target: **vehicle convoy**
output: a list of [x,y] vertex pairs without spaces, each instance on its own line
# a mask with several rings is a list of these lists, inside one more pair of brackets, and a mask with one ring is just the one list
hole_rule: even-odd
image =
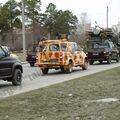
[[16,58],[10,55],[10,53],[5,50],[1,45],[0,47],[0,80],[9,81],[7,82],[12,82],[12,84],[16,86],[17,85],[21,85],[22,81],[22,76],[23,70],[21,62]]
[[36,63],[41,69],[43,74],[47,74],[50,68],[51,69],[57,69],[55,70],[62,69],[60,70],[68,73],[71,73],[73,69],[73,67],[78,67],[76,66],[82,67],[83,70],[86,70],[88,66],[88,60],[86,55],[78,45],[77,43],[73,42],[69,42],[65,39],[61,39],[59,40],[47,40],[40,42],[39,47],[40,45],[40,49],[38,53],[37,51],[36,59]]
[[29,51],[27,53],[26,62],[27,60],[31,67],[32,67],[35,65],[36,59],[37,46],[39,45],[35,44],[31,47],[33,48]]
[[112,34],[108,31],[107,30],[103,30],[99,32],[98,33],[98,34],[93,33],[95,32],[88,32],[87,34],[89,35],[89,39],[87,41],[87,54],[89,62],[91,65],[95,62],[93,61],[100,61],[98,62],[103,63],[103,61],[107,61],[108,64],[110,64],[112,60],[116,60],[114,61],[119,62],[119,52],[116,46],[117,45],[114,45],[111,39],[112,38]]

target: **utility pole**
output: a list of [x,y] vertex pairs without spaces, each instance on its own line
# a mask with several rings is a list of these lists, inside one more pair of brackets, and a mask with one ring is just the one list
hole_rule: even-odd
[[26,59],[26,48],[25,35],[25,22],[24,9],[24,0],[22,0],[22,29],[23,43],[23,61],[27,60]]
[[107,29],[108,27],[108,23],[109,11],[109,7],[107,5]]
[[107,6],[107,16],[105,17],[107,17],[106,21],[107,25],[107,29],[109,26],[109,6],[112,0],[109,0],[109,2]]

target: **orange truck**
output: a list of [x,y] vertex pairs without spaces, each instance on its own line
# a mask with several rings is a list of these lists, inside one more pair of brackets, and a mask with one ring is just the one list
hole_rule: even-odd
[[43,74],[47,74],[50,68],[51,69],[57,69],[55,70],[62,69],[60,70],[68,73],[71,73],[73,69],[73,67],[80,67],[84,70],[86,70],[88,66],[88,59],[86,55],[80,47],[76,42],[70,42],[65,39],[60,39],[62,40],[45,40],[40,42],[39,45],[39,49],[36,55],[36,65],[40,67],[42,71]]

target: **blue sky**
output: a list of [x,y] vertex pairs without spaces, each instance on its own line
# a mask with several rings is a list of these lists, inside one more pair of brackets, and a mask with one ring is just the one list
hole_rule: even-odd
[[[109,6],[109,24],[108,24],[110,28],[112,25],[116,25],[120,19],[120,0],[41,0],[43,6],[42,9],[43,11],[47,5],[51,2],[56,5],[57,9],[68,10],[72,11],[79,19],[80,14],[84,12],[86,12],[88,16],[91,21],[93,27],[95,24],[95,22],[96,20],[101,27],[106,27],[106,20],[107,6]],[[0,0],[1,3],[4,3],[8,0]]]

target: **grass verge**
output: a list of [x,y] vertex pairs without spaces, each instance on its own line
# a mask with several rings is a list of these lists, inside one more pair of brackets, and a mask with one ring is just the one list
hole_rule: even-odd
[[[120,120],[120,71],[120,67],[118,67],[113,69],[87,76],[62,83],[43,88],[26,93],[17,95],[15,96],[0,100],[0,120]],[[118,101],[114,102],[98,102],[94,100],[104,99],[105,98],[115,98],[119,99]]]

